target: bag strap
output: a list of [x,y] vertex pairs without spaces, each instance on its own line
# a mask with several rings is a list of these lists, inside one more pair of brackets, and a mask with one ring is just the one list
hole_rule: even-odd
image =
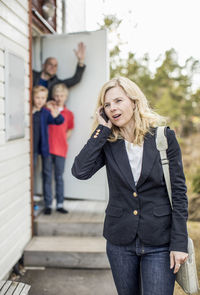
[[169,168],[169,160],[168,160],[166,151],[168,147],[168,145],[167,138],[165,134],[167,126],[159,126],[158,128],[157,126],[156,139],[156,146],[158,150],[160,153],[161,162],[165,180],[166,185],[169,199],[171,206],[172,210],[173,209],[172,198],[172,194],[170,177]]

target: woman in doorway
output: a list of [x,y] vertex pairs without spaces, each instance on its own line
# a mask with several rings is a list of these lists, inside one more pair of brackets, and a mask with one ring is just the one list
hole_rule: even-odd
[[72,169],[73,175],[79,179],[88,179],[102,167],[106,165],[109,188],[109,199],[104,226],[104,236],[107,240],[107,253],[116,287],[119,295],[173,295],[175,276],[181,265],[187,258],[187,244],[188,240],[186,224],[187,216],[187,201],[185,179],[182,165],[181,152],[174,132],[168,128],[166,134],[168,142],[167,156],[169,160],[173,205],[173,213],[171,209],[163,174],[160,156],[155,144],[156,127],[162,124],[163,118],[151,110],[145,96],[136,84],[124,77],[119,77],[111,80],[103,86],[99,95],[96,115],[95,130],[87,143],[75,159]]

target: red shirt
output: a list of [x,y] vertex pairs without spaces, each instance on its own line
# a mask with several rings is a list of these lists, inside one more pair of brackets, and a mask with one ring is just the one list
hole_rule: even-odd
[[64,118],[64,122],[62,124],[58,125],[49,125],[49,148],[50,154],[52,154],[57,155],[62,157],[66,157],[68,149],[67,137],[66,135],[67,131],[74,128],[74,116],[72,112],[65,107],[64,108],[60,113]]

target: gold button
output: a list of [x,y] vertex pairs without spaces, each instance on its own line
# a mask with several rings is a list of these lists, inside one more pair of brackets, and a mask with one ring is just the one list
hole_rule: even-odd
[[137,193],[135,192],[133,192],[133,197],[137,197]]
[[94,135],[94,138],[97,138],[97,135]]
[[100,132],[100,129],[97,129],[96,132]]
[[138,213],[137,209],[136,211],[135,209],[133,212],[134,215],[137,215]]

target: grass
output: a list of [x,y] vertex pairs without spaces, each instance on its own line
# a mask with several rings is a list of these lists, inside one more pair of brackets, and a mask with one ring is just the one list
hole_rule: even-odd
[[[189,223],[188,221],[188,229],[189,235],[193,240],[195,248],[195,253],[197,266],[198,278],[200,278],[200,222],[194,222],[190,221]],[[178,284],[176,284],[174,295],[185,295],[184,291],[180,288]],[[200,292],[196,293],[199,295],[200,295]]]

